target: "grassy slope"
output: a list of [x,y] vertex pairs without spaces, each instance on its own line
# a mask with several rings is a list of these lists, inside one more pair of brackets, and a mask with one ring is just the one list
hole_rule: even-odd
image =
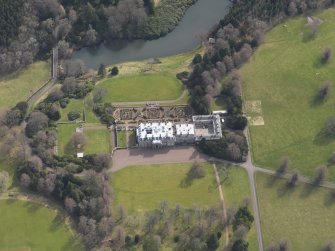
[[[329,9],[316,15],[325,21],[321,26],[319,33],[315,39],[310,40],[306,39],[306,18],[296,18],[285,23],[286,27],[282,24],[277,26],[268,34],[264,43],[258,50],[255,55],[241,71],[244,82],[244,92],[245,100],[261,100],[265,126],[251,126],[250,128],[254,159],[257,164],[275,169],[282,155],[290,156],[294,167],[299,169],[306,175],[312,175],[316,166],[326,162],[335,148],[335,141],[320,135],[328,118],[334,116],[335,90],[335,59],[327,65],[321,66],[319,62],[322,51],[326,47],[331,47],[334,52],[335,35],[333,24],[335,20],[335,9]],[[329,98],[323,105],[312,105],[317,89],[324,80],[331,80],[333,84],[333,90]],[[335,179],[335,171],[331,177]]]
[[0,219],[1,223],[0,234],[0,250],[26,250],[43,251],[47,250],[51,251],[66,250],[82,250],[83,247],[81,247],[73,240],[70,232],[57,215],[55,211],[51,210],[29,202],[6,200],[0,200]]
[[6,107],[12,106],[20,101],[24,101],[50,78],[51,67],[50,66],[50,62],[40,61],[34,63],[24,70],[18,73],[12,74],[5,77],[0,78],[0,92],[1,96],[0,103],[0,110]]
[[107,90],[107,94],[104,101],[113,102],[138,101],[163,100],[172,100],[177,98],[181,95],[182,91],[182,84],[173,76],[166,75],[162,74],[144,74],[140,75],[133,75],[127,76],[108,79],[100,83],[99,86],[104,88]]
[[284,181],[280,180],[271,185],[269,176],[262,174],[257,174],[256,178],[257,184],[257,190],[261,217],[261,221],[264,240],[266,246],[281,239],[289,239],[292,245],[292,250],[296,250],[313,251],[318,250],[329,240],[334,240],[335,208],[335,203],[330,201],[330,191],[322,188],[314,188],[309,185],[301,185],[292,191],[285,190]]
[[85,154],[110,153],[110,132],[106,129],[85,129],[84,127],[84,133],[87,138],[87,143],[84,149]]
[[[223,191],[226,204],[228,208],[235,206],[233,205],[239,206],[245,198],[250,198],[250,190],[248,176],[245,170],[241,168],[233,167],[229,167],[228,175],[226,180],[223,184]],[[252,251],[258,251],[258,245],[256,233],[255,226],[253,226],[248,234],[249,250]],[[218,171],[223,165],[221,164],[217,164]],[[232,235],[232,228],[231,233]]]
[[160,202],[164,200],[168,201],[171,207],[177,204],[187,207],[191,207],[194,205],[205,206],[219,204],[219,193],[214,183],[214,179],[212,167],[208,164],[205,165],[206,171],[206,175],[203,179],[195,180],[190,186],[182,187],[181,184],[187,173],[191,164],[175,164],[173,165],[162,165],[136,166],[127,168],[113,174],[112,181],[112,186],[115,193],[115,204],[121,204],[131,212],[139,212],[156,209]]

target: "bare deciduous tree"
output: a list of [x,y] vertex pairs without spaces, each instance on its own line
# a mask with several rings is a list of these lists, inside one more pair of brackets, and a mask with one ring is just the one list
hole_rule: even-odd
[[326,178],[328,171],[327,167],[325,166],[320,166],[316,168],[314,179],[314,184],[318,185],[322,183]]

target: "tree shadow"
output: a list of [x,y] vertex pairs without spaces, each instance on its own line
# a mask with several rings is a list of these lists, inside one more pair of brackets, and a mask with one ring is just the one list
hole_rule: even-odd
[[326,207],[331,207],[335,205],[335,190],[331,190],[325,197],[324,204]]
[[315,185],[309,184],[304,184],[304,186],[300,194],[300,197],[304,199],[309,197],[315,190],[316,192],[317,187]]
[[56,231],[62,226],[64,218],[63,220],[63,217],[59,214],[57,214],[53,220],[49,228],[51,232],[55,232]]
[[282,185],[277,189],[277,193],[278,197],[282,197],[291,195],[294,191],[295,188],[293,187],[289,187],[286,182],[285,180]]
[[278,181],[282,179],[282,176],[277,173],[274,175],[269,176],[269,177],[266,183],[266,187],[268,188],[272,188]]
[[312,98],[310,102],[310,106],[313,107],[317,107],[323,105],[327,100],[327,98],[324,98],[324,99],[320,97],[320,95],[316,92],[318,91],[315,91],[316,93]]
[[40,208],[41,206],[35,203],[34,203],[27,201],[24,206],[25,207],[27,208],[27,212],[32,213],[33,213],[37,212]]
[[327,145],[331,143],[335,140],[335,137],[326,132],[326,128],[323,128],[315,137],[313,141],[313,143],[319,146]]

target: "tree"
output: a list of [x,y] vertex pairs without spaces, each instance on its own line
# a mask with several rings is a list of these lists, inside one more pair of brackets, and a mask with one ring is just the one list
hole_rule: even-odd
[[335,117],[331,118],[327,121],[326,126],[326,132],[328,135],[329,136],[334,137],[335,135]]
[[238,240],[236,240],[233,245],[231,250],[234,251],[248,251],[249,243],[247,241],[240,239]]
[[308,21],[307,26],[310,30],[310,35],[311,37],[315,37],[317,34],[319,30],[319,28],[321,24],[321,20],[320,20],[317,18],[312,17],[308,17]]
[[100,64],[98,71],[98,75],[104,77],[106,74],[106,68],[105,64],[101,63],[103,64]]
[[106,170],[109,166],[111,161],[111,157],[107,154],[99,154],[94,157],[94,162],[96,169],[96,170],[100,171],[106,168]]
[[161,246],[161,238],[159,236],[155,235],[156,236],[149,237],[144,241],[143,246],[143,250],[148,251],[159,251]]
[[204,177],[205,175],[205,171],[202,166],[199,162],[195,161],[192,165],[188,173],[187,172],[187,177],[190,179],[199,179]]
[[102,87],[98,87],[94,89],[96,90],[95,91],[93,97],[93,102],[96,103],[102,102],[107,92],[108,91],[104,88]]
[[194,57],[192,61],[193,64],[196,64],[201,63],[202,59],[202,58],[201,54],[197,53]]
[[288,171],[289,165],[289,158],[286,156],[282,157],[282,158],[280,162],[279,169],[278,167],[277,173],[278,175],[282,175],[286,173]]
[[321,249],[320,251],[333,251],[335,250],[335,246],[333,242],[332,241],[328,241]]
[[115,76],[119,74],[119,70],[117,66],[114,66],[110,71],[112,76]]
[[330,91],[330,87],[331,85],[329,81],[325,81],[320,87],[318,91],[318,96],[321,101],[324,101],[329,95]]
[[21,173],[20,179],[20,183],[23,187],[28,188],[31,184],[32,183],[31,179],[29,175],[25,173],[23,173],[22,175]]
[[246,207],[240,207],[234,217],[233,223],[233,227],[234,231],[236,231],[238,227],[238,226],[243,225],[249,229],[250,229],[252,224],[254,220],[254,218],[251,213],[249,209]]
[[8,172],[4,171],[3,171],[1,172],[0,173],[0,192],[3,192],[7,190],[9,183],[9,176]]
[[72,137],[72,140],[71,141],[73,145],[74,149],[78,150],[83,149],[85,145],[87,140],[84,134],[80,132],[76,132]]
[[45,129],[48,125],[49,120],[47,116],[43,113],[38,111],[35,111],[30,114],[26,127],[26,135],[31,138],[39,131]]
[[81,113],[77,111],[71,111],[67,114],[68,120],[73,121],[81,117]]
[[322,54],[321,61],[324,64],[328,63],[330,60],[332,56],[332,50],[329,48],[325,48]]
[[299,172],[295,171],[287,181],[286,183],[288,187],[292,187],[291,188],[296,186],[296,185],[299,180]]
[[82,60],[76,59],[78,60],[66,60],[64,64],[64,76],[67,77],[78,77],[82,75],[86,72],[86,68],[84,63]]
[[248,235],[246,234],[250,231],[249,230],[246,226],[242,225],[241,225],[239,226],[238,226],[236,230],[234,232],[234,236],[238,239],[243,239]]
[[320,185],[326,178],[328,171],[327,167],[325,166],[320,166],[316,168],[314,179],[314,184],[316,185]]
[[209,250],[216,250],[219,246],[219,244],[218,239],[216,234],[211,234],[207,240],[206,243]]

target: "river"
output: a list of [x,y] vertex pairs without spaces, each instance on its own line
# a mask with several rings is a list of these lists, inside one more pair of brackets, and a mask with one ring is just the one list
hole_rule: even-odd
[[88,68],[97,69],[101,63],[108,65],[129,61],[168,56],[185,52],[191,50],[199,44],[201,35],[206,34],[211,27],[221,19],[223,18],[228,11],[230,3],[228,0],[198,0],[198,2],[189,8],[178,26],[169,34],[156,40],[147,41],[145,40],[135,40],[130,42],[124,41],[115,41],[109,44],[103,44],[95,48],[84,48],[78,51],[73,54],[73,59],[82,59]]

